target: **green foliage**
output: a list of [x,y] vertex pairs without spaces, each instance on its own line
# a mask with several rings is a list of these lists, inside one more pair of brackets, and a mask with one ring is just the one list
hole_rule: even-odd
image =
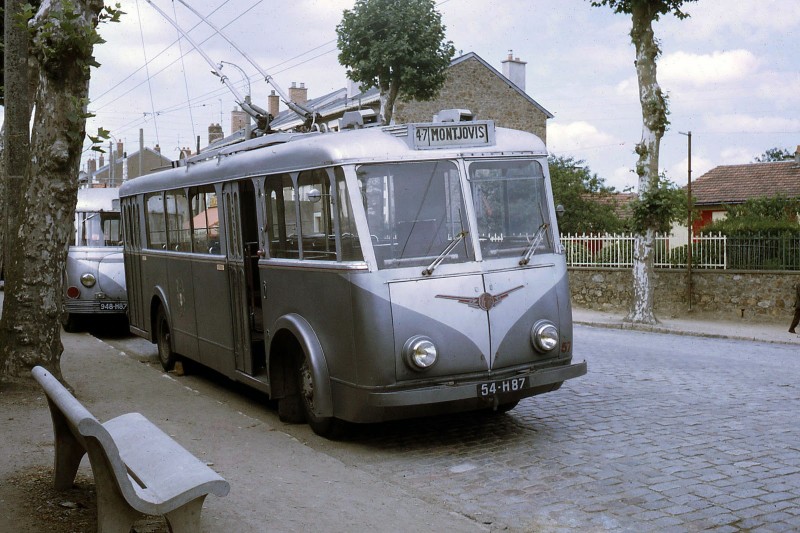
[[399,95],[410,99],[427,100],[434,98],[445,81],[446,71],[455,52],[452,42],[445,40],[445,27],[441,21],[441,15],[436,11],[434,0],[357,0],[352,10],[344,10],[341,23],[336,27],[340,63],[347,68],[347,76],[363,88],[378,87],[382,94]]
[[616,14],[622,13],[629,14],[637,7],[644,7],[652,12],[652,20],[658,20],[661,15],[671,13],[679,19],[685,19],[690,15],[682,10],[684,3],[694,2],[698,0],[590,0],[593,7],[609,6]]
[[623,230],[624,222],[615,214],[613,202],[608,200],[615,192],[613,188],[606,186],[603,179],[592,173],[583,160],[577,160],[572,157],[550,155],[548,159],[555,204],[564,205],[565,211],[558,221],[559,228],[562,233],[580,234],[585,233],[613,233]]
[[754,159],[754,162],[758,163],[773,162],[777,162],[791,160],[794,158],[794,154],[787,149],[783,148],[774,147],[769,149],[768,149],[762,154]]
[[[692,266],[699,268],[702,264],[713,265],[723,264],[724,255],[725,251],[723,247],[711,246],[707,244],[693,243],[692,248]],[[684,245],[671,249],[669,255],[669,261],[672,267],[685,267],[687,263],[687,258],[688,246]]]
[[639,198],[632,202],[632,215],[631,219],[633,232],[643,233],[648,229],[665,233],[670,231],[672,222],[682,219],[686,212],[687,200],[686,192],[662,175],[660,175],[655,185],[650,187],[644,194],[640,194]]
[[[73,0],[63,0],[49,6],[47,16],[37,24],[31,26],[31,52],[38,60],[43,69],[56,79],[63,76],[62,69],[64,58],[76,58],[75,65],[82,70],[88,79],[90,67],[99,67],[93,55],[94,46],[105,42],[96,29],[96,24],[85,24]],[[97,22],[118,22],[123,13],[118,2],[115,7],[104,6],[99,14]]]
[[798,214],[800,214],[800,198],[788,198],[781,195],[771,197],[762,197],[748,200],[742,204],[727,206],[727,218],[717,221],[705,227],[703,231],[714,232],[721,232],[728,236],[752,232],[800,232],[800,223],[798,223]]
[[565,244],[565,254],[568,265],[594,263],[594,256],[588,246],[580,242],[567,241]]

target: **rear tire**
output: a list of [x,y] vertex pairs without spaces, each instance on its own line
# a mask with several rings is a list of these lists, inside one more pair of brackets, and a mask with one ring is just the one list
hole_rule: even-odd
[[159,360],[164,370],[169,372],[175,368],[176,356],[172,350],[171,341],[171,335],[169,323],[163,308],[159,307],[156,317],[156,324],[155,326]]

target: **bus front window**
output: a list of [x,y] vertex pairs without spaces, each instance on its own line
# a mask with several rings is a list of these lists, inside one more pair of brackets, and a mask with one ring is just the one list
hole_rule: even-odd
[[[438,257],[447,247],[467,230],[467,223],[457,167],[450,161],[426,161],[390,164],[363,165],[357,169],[357,178],[379,269],[410,266],[426,266]],[[443,263],[463,262],[474,258],[468,239],[462,239],[442,259]]]
[[[503,161],[473,162],[469,167],[469,179],[478,226],[480,246],[484,260],[496,257],[521,256],[531,253],[553,251],[552,232],[547,229],[549,221],[544,175],[540,163],[532,160],[507,160]],[[529,250],[535,241],[538,232],[543,236],[534,250]]]

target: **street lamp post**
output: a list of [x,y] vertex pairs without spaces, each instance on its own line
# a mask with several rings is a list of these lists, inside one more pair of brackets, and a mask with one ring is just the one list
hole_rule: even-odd
[[692,199],[692,166],[691,168],[692,158],[691,152],[692,144],[692,134],[690,130],[686,133],[680,132],[679,133],[687,136],[688,144],[688,171],[687,194],[687,233],[688,237],[687,254],[687,288],[688,310],[692,311],[692,256],[693,234]]

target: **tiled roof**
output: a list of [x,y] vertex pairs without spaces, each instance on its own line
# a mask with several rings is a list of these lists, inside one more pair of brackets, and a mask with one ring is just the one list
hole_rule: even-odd
[[737,204],[753,198],[766,197],[772,197],[780,195],[791,198],[800,198],[800,164],[794,161],[757,163],[738,165],[726,165],[716,167],[703,175],[692,183],[692,195],[695,205]]

